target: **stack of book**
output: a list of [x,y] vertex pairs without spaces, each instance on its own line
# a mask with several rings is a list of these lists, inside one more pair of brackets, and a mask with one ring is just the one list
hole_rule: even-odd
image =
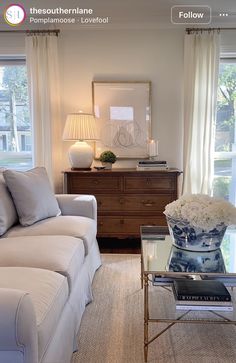
[[229,311],[233,311],[233,305],[231,300],[231,296],[229,292],[222,282],[214,280],[215,281],[207,280],[204,281],[200,280],[175,280],[173,283],[173,290],[175,298],[176,306],[176,310],[210,310]]
[[168,285],[172,285],[176,279],[189,279],[191,280],[194,279],[190,276],[186,275],[178,275],[178,278],[176,278],[176,275],[167,275],[163,276],[163,275],[154,274],[152,277],[152,282],[153,286]]
[[158,160],[146,159],[148,160],[139,160],[137,164],[137,170],[164,170],[168,169],[168,166],[166,161],[162,161]]

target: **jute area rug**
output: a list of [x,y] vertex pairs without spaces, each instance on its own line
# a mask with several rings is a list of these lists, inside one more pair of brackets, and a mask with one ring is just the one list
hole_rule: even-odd
[[[140,255],[120,255],[108,254],[102,256],[103,265],[96,273],[93,286],[94,301],[88,305],[83,317],[78,338],[79,342],[79,351],[74,354],[71,363],[143,363],[143,292],[140,287]],[[176,324],[162,335],[149,346],[148,363],[236,363],[236,327],[229,325]],[[152,304],[152,312],[164,314],[171,311],[173,294],[162,288],[151,287],[150,299]],[[152,335],[167,325],[152,323],[150,330]]]

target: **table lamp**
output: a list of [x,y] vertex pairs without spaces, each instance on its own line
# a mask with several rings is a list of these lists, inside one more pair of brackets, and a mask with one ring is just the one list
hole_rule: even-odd
[[68,152],[71,165],[72,169],[80,169],[89,170],[94,158],[94,153],[93,149],[85,140],[97,140],[96,123],[95,118],[92,114],[82,113],[72,113],[68,114],[65,125],[63,135],[63,140],[71,141],[72,140],[76,140],[75,144],[70,147]]

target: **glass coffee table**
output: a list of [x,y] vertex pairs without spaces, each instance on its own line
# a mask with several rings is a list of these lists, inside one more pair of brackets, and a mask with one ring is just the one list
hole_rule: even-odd
[[[228,228],[226,232],[220,249],[214,251],[204,252],[194,252],[181,249],[174,246],[167,227],[159,226],[141,226],[141,285],[144,290],[144,359],[147,363],[148,351],[149,345],[172,326],[177,323],[198,323],[202,324],[206,323],[219,324],[236,324],[236,307],[233,294],[233,288],[236,287],[236,230]],[[234,307],[233,311],[202,311],[196,317],[196,313],[191,310],[182,311],[176,310],[175,300],[172,290],[173,280],[177,278],[204,279],[216,279],[223,282],[231,292]],[[168,301],[168,314],[164,311],[160,311],[157,317],[149,307],[162,302],[157,300],[160,296],[160,287],[169,290]],[[166,327],[152,337],[149,336],[149,323],[167,323]],[[152,297],[156,294],[155,299]]]

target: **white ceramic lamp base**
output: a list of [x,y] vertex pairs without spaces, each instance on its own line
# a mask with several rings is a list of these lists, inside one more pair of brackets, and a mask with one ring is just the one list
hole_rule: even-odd
[[78,141],[70,147],[69,152],[69,158],[71,165],[72,169],[90,169],[91,165],[93,161],[94,153],[92,147],[84,141]]

